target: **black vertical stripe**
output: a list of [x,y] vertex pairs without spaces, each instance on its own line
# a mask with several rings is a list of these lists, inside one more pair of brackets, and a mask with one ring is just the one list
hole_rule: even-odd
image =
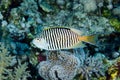
[[41,37],[46,37],[46,31],[47,30],[43,31],[42,35],[44,35]]
[[[47,43],[51,44],[49,43],[51,43],[49,39],[50,34],[48,34],[48,30],[46,30],[45,33],[45,35]],[[48,49],[50,49],[50,45],[49,44]]]
[[57,43],[56,46],[57,44],[57,49],[60,49],[60,43],[61,45],[60,41],[60,37],[61,33],[60,35],[61,30],[58,28],[56,32],[57,36],[56,34],[56,38],[59,38],[57,39]]
[[67,30],[65,30],[65,41],[66,47],[65,48],[69,47],[68,46],[68,40],[66,39],[70,38],[68,36]]
[[63,34],[65,35],[62,35],[63,39],[62,45],[63,43],[63,48],[66,48],[65,37],[66,39],[65,30],[63,30]]
[[58,30],[56,29],[55,28],[53,36],[54,42],[54,48],[57,49],[57,36],[56,38],[57,34],[56,31]]
[[71,32],[70,41],[71,39],[70,44],[70,48],[72,46],[73,42],[74,38],[73,40],[73,35],[71,31],[70,34]]
[[63,36],[62,38],[63,32],[62,34],[63,30],[59,29],[60,30],[59,35],[59,49],[64,48],[62,47],[63,43],[63,39],[62,41]]
[[70,45],[69,43],[70,47],[71,47],[74,41],[73,35],[71,31],[70,34],[71,35],[70,38]]
[[59,46],[61,45],[60,40],[61,33],[60,35],[61,29],[58,28],[57,35],[58,39],[57,43],[58,47],[57,45],[58,49],[62,48]]
[[54,35],[55,30],[53,28],[50,33],[51,35],[50,39],[51,37],[51,44],[52,48],[50,49],[54,50],[55,48],[54,43],[55,45],[54,37],[55,33]]
[[75,44],[79,42],[79,35],[75,34]]
[[78,37],[78,35],[75,35],[76,40],[75,41],[76,44],[79,40]]
[[77,40],[76,38],[76,43],[79,42],[79,36],[77,34],[76,36]]
[[[46,35],[47,33],[46,29],[44,32],[43,30],[43,32],[42,36],[43,34],[42,38],[44,38],[48,44],[49,44],[48,40],[49,42],[48,36],[50,35]],[[49,45],[48,48],[49,50]]]
[[67,33],[67,37],[68,39],[67,43],[67,47],[70,47],[71,43],[71,37],[72,35],[70,31],[68,29]]
[[56,38],[57,34],[57,29],[56,29],[52,32],[54,33],[53,36],[54,42],[53,40],[54,44],[52,45],[54,45],[54,49],[57,49],[58,44],[57,43],[57,36]]
[[56,49],[55,48],[55,38],[54,40],[55,33],[55,29],[53,30],[54,29],[51,30],[52,36],[51,34],[52,46],[52,50]]
[[50,45],[50,51],[52,48],[52,39],[51,35],[52,35],[50,31],[51,30],[48,30],[46,35],[48,35],[48,38],[50,42],[49,47]]
[[73,46],[75,44],[75,40],[76,40],[75,34],[72,34],[72,42],[71,46]]
[[63,48],[63,34],[64,36],[63,31],[62,29],[59,29],[59,34],[58,34],[60,38],[59,43],[59,49]]

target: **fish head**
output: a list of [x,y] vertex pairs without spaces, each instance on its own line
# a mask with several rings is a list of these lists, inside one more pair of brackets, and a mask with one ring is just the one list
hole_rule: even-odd
[[48,45],[47,41],[43,38],[35,38],[34,40],[33,38],[32,44],[34,45],[38,48],[48,50],[49,43]]

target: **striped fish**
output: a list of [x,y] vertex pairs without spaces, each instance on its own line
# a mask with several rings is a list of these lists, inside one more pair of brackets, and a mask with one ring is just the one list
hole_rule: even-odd
[[82,47],[86,46],[82,43],[82,41],[93,44],[95,43],[95,37],[93,36],[82,36],[82,32],[76,29],[70,28],[49,28],[51,29],[47,29],[42,32],[40,36],[39,34],[39,37],[35,38],[36,39],[33,39],[32,43],[37,47],[41,49],[50,50],[57,50],[66,49],[70,49],[75,48]]

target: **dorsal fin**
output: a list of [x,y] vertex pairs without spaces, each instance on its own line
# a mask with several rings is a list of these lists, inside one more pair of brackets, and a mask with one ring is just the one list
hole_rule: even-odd
[[79,30],[74,28],[71,28],[69,29],[79,35],[82,35],[83,33],[83,32]]
[[50,27],[44,28],[44,30],[55,29],[65,29],[70,30],[70,28],[67,28],[63,26],[58,26],[54,27]]
[[83,35],[83,32],[77,29],[73,28],[69,28],[62,26],[55,26],[57,27],[52,27],[44,28],[44,30],[55,29],[63,29],[70,30],[79,35]]

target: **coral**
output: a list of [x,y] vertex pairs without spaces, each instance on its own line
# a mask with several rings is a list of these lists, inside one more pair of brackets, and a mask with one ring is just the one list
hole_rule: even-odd
[[103,9],[102,12],[102,16],[106,17],[107,18],[111,17],[111,13],[110,10],[106,9]]
[[[119,54],[117,50],[119,46],[119,36],[115,36],[114,39],[111,35],[109,40],[108,36],[105,42],[103,39],[104,44],[113,44],[109,47],[103,46],[102,52],[101,53],[99,49],[98,52],[91,53],[96,55],[87,54],[87,49],[85,53],[84,54],[81,50],[77,52],[66,52],[64,51],[59,53],[59,52],[48,52],[46,56],[41,55],[42,51],[38,50],[37,48],[33,48],[30,44],[31,40],[45,28],[52,27],[61,26],[69,28],[75,28],[83,32],[84,34],[82,35],[104,34],[108,34],[114,31],[120,32],[119,13],[119,0],[0,0],[0,41],[4,42],[5,45],[3,45],[2,48],[0,43],[0,80],[27,80],[27,78],[31,76],[33,80],[42,80],[40,79],[36,79],[38,78],[38,74],[36,72],[36,65],[39,63],[38,67],[37,67],[39,75],[45,79],[46,80],[72,80],[77,74],[78,76],[78,80],[81,79],[97,79],[101,80],[107,78],[104,74],[108,66],[111,66],[111,63],[106,58],[103,62],[108,65],[103,65],[102,59],[103,60],[107,55],[107,58],[112,55],[114,57],[110,59],[116,58],[120,55]],[[119,77],[119,70],[117,62],[116,64],[117,66],[114,65],[108,69],[108,74],[110,78],[114,79],[118,77]],[[32,54],[36,52],[40,53],[39,56]],[[113,14],[114,14],[116,18],[116,14],[117,15],[117,19],[113,18]],[[105,56],[102,55],[102,53],[105,53]],[[112,13],[111,15],[111,9],[113,10]],[[116,71],[113,74],[112,71]],[[97,46],[101,46],[101,43],[100,45]],[[45,60],[47,61],[42,61]]]
[[107,79],[110,80],[116,80],[119,76],[120,78],[120,57],[119,57],[114,61],[113,61],[111,66],[108,68],[107,73],[108,74]]
[[35,29],[33,29],[42,23],[42,21],[40,17],[40,13],[38,11],[38,7],[36,1],[32,0],[25,0],[16,8],[12,8],[10,14],[10,16],[8,18],[8,23],[7,27],[8,31],[9,32],[11,37],[15,40],[22,40],[26,38],[30,39],[29,38],[28,34],[30,35],[35,34]]
[[116,5],[118,5],[120,1],[118,0],[113,0],[113,4]]
[[120,18],[120,6],[118,6],[118,7],[113,9],[113,11],[112,11],[114,15],[118,15]]
[[25,37],[25,33],[28,31],[24,30],[20,30],[17,28],[16,27],[14,24],[9,24],[7,27],[11,37],[15,40],[23,40]]
[[112,52],[112,56],[114,59],[120,56],[120,53],[118,52]]
[[46,12],[52,12],[53,10],[53,8],[48,4],[46,0],[38,0],[38,3],[41,8]]
[[10,42],[10,48],[11,50],[12,48],[12,52],[10,49],[11,52],[12,53],[18,55],[23,55],[27,54],[27,56],[30,52],[30,50],[28,44],[24,43],[16,42]]
[[21,65],[21,61],[19,59],[18,65],[15,67],[13,67],[13,64],[16,63],[13,59],[14,59],[14,57],[10,55],[8,51],[3,44],[4,43],[0,43],[0,80],[18,80],[22,79],[23,80],[27,80],[27,79],[30,75],[28,71],[26,71],[27,67],[27,64],[26,63],[22,64]]
[[[76,28],[86,32],[86,36],[88,34],[103,33],[103,31],[109,32],[113,31],[113,30],[109,24],[107,19],[106,19],[102,17],[96,17],[98,16],[91,17],[84,12],[83,10],[85,7],[83,6],[83,2],[87,7],[87,4],[91,4],[90,5],[92,6],[96,6],[96,1],[92,0],[92,2],[90,3],[86,1],[86,2],[83,0],[82,1],[76,0],[72,1],[74,2],[68,1],[64,1],[58,2],[60,1],[56,1],[54,2],[60,5],[58,5],[54,4],[52,0],[38,0],[40,1],[32,0],[23,0],[20,4],[19,2],[19,6],[18,6],[14,8],[14,7],[10,9],[10,13],[8,17],[8,20],[6,20],[8,24],[4,26],[7,27],[7,30],[9,33],[8,37],[9,36],[14,40],[21,41],[25,39],[30,40],[33,38],[33,35],[42,30],[43,26],[45,27],[52,26],[52,27],[57,26],[72,27],[76,27]],[[51,7],[54,7],[55,9],[54,11]],[[95,7],[91,7],[94,8],[93,11],[97,8]],[[87,11],[90,9],[91,9],[90,7]],[[38,27],[40,30],[38,31]],[[92,4],[94,4],[95,5],[91,5]],[[43,11],[41,11],[42,8]],[[60,7],[62,6],[63,8]],[[40,7],[41,9],[39,9]],[[66,19],[67,17],[67,21]]]
[[89,56],[88,52],[87,54],[82,51],[80,54],[80,50],[76,50],[75,53],[76,57],[77,55],[80,61],[80,67],[77,69],[78,73],[76,74],[79,74],[79,79],[81,80],[85,80],[83,79],[88,80],[93,80],[91,79],[95,77],[99,78],[100,76],[104,76],[105,75],[104,72],[106,71],[105,68],[105,67],[102,61],[102,60],[105,58],[101,56],[100,58],[100,54],[98,58],[98,55],[96,56],[91,57],[93,56]]
[[[76,71],[80,64],[79,65],[79,61],[78,58],[71,54],[72,53],[66,52],[60,52],[60,54],[56,55],[58,56],[56,60],[54,59],[49,58],[49,60],[45,61],[39,63],[38,68],[38,69],[40,76],[41,76],[45,79],[48,80],[52,79],[50,80],[55,80],[53,79],[57,80],[61,79],[62,80],[72,80],[75,75],[76,75]],[[56,57],[56,56],[53,57],[52,55],[53,58]]]
[[106,76],[102,77],[101,77],[97,80],[106,80]]
[[120,21],[118,19],[112,18],[114,19],[110,19],[110,23],[116,31],[120,32]]
[[[42,61],[45,61],[46,60],[46,56],[44,56],[40,53],[36,52],[37,53],[32,52],[34,53],[31,52],[29,55],[30,62],[33,66],[37,66],[35,65]],[[39,55],[38,56],[38,54],[39,54]]]
[[[86,33],[84,34],[87,35],[99,33],[100,34],[105,33],[109,33],[113,31],[114,31],[114,30],[109,23],[109,20],[107,18],[99,16],[93,15],[95,16],[91,16],[89,15],[85,12],[84,11],[84,7],[82,3],[85,1],[89,4],[87,1],[88,0],[84,0],[78,1],[80,0],[75,0],[72,2],[72,6],[69,8],[72,10],[66,9],[68,10],[64,9],[66,10],[63,9],[59,10],[58,8],[59,12],[54,12],[54,14],[50,15],[52,14],[48,13],[44,16],[46,17],[43,17],[44,22],[43,25],[45,27],[49,27],[47,26],[51,27],[60,26],[69,27],[73,27],[78,29]],[[71,4],[70,1],[69,4]]]
[[9,74],[8,79],[15,80],[21,80],[19,79],[23,80],[27,80],[28,77],[30,77],[29,71],[25,71],[27,70],[27,64],[26,63],[22,64],[21,63],[20,61],[17,67],[15,67],[14,72],[9,73],[11,72],[7,73]]
[[49,27],[60,26],[64,26],[65,25],[67,21],[66,22],[66,17],[70,16],[68,14],[71,12],[62,10],[57,14],[56,13],[55,17],[53,17],[49,14],[46,14],[48,15],[44,18],[45,22],[45,23],[42,24],[46,27],[49,25]]
[[107,7],[109,10],[113,8],[112,2],[114,1],[112,0],[107,0],[108,5],[107,6]]
[[0,20],[4,19],[3,18],[3,16],[1,12],[0,13]]
[[56,65],[52,67],[49,71],[49,76],[51,80],[55,80],[53,79],[58,80],[60,79],[61,80],[73,80],[73,78],[76,74],[76,71],[72,70],[74,71],[70,70],[66,70],[63,66],[59,65]]
[[[67,70],[68,69],[69,70],[69,69],[72,70],[72,69],[75,69],[78,68],[80,65],[79,59],[75,56],[74,55],[69,55],[73,53],[70,53],[65,51],[63,52],[63,51],[60,52],[62,54],[58,55],[58,59],[63,61],[62,64],[60,65],[65,66]],[[67,67],[66,67],[67,66]]]
[[4,19],[8,20],[8,17],[12,8],[19,6],[19,4],[24,0],[18,0],[20,1],[16,0],[0,0],[0,10],[2,13],[4,17]]
[[64,6],[66,2],[67,1],[61,0],[56,0],[57,5],[61,6],[60,7],[60,8],[64,8]]
[[40,63],[39,63],[38,67],[37,65],[39,75],[43,78],[47,80],[49,80],[49,76],[48,71],[50,70],[51,66],[54,66],[48,61],[44,61]]
[[0,26],[1,31],[0,32],[1,40],[5,39],[6,38],[7,40],[7,35],[8,35],[6,27],[8,23],[7,22],[7,21],[3,19],[4,17],[0,11],[0,17],[1,23],[0,21],[1,25],[1,28]]
[[1,0],[0,3],[0,11],[5,12],[6,8],[7,10],[11,4],[12,0]]
[[88,57],[90,58],[86,58],[85,63],[84,61],[83,65],[81,65],[80,69],[79,67],[79,72],[77,73],[79,73],[82,78],[83,76],[83,79],[86,78],[86,80],[89,80],[92,76],[93,78],[93,73],[95,77],[96,76],[97,77],[104,76],[104,68],[103,64],[99,62],[100,61],[93,59],[95,58]]
[[[83,50],[79,49],[76,49],[75,52],[71,53],[66,51],[60,51],[58,55],[58,52],[57,54],[53,53],[53,54],[50,53],[49,57],[48,55],[48,60],[46,61],[40,62],[38,66],[38,70],[41,77],[42,76],[44,79],[49,80],[49,79],[53,80],[53,79],[57,80],[61,79],[62,80],[72,80],[73,78],[76,79],[85,80],[83,79],[87,80],[91,80],[96,77],[99,78],[105,76],[105,74],[104,74],[107,69],[105,68],[107,68],[103,63],[103,59],[106,57],[101,54],[96,54],[96,55],[92,57],[93,56],[88,56],[88,54],[85,54]],[[77,77],[77,78],[75,77],[76,75]]]
[[99,8],[105,7],[110,10],[111,9],[113,8],[112,2],[114,1],[111,0],[81,0],[80,3],[82,3],[84,7],[84,12],[91,13],[89,12],[94,12],[95,11]]
[[[6,79],[6,75],[5,77],[4,73],[5,75],[7,70],[6,69],[9,65],[10,61],[11,63],[12,57],[8,55],[9,52],[7,50],[1,42],[0,43],[0,80],[2,80]],[[8,71],[10,71],[9,69]]]
[[97,8],[96,1],[94,0],[84,0],[80,1],[83,2],[84,7],[84,11],[89,13],[90,12],[95,11]]

